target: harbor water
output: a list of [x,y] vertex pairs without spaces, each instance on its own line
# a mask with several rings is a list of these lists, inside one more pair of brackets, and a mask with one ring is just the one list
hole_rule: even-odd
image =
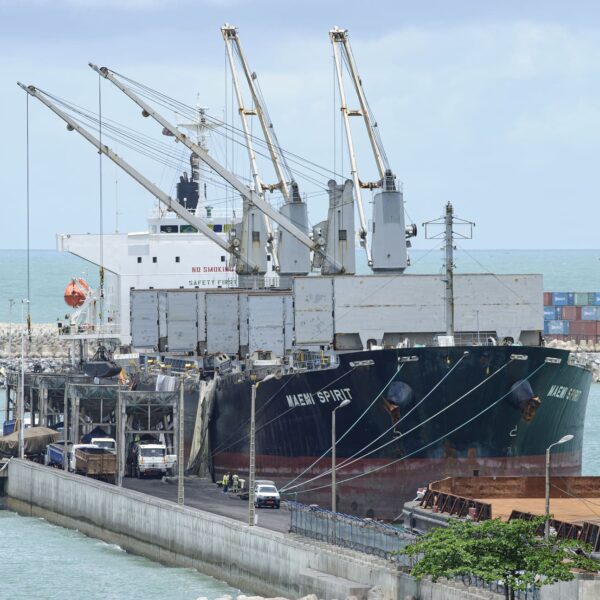
[[235,597],[240,591],[222,582],[191,569],[165,567],[147,559],[126,553],[119,547],[86,536],[78,532],[53,525],[43,519],[20,516],[10,511],[0,511],[0,537],[2,546],[0,598],[15,600],[84,598],[88,600],[129,600],[133,598],[148,600],[195,600],[200,597],[212,599],[228,594]]

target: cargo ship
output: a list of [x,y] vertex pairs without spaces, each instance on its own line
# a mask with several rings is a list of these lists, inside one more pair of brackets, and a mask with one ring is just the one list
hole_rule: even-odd
[[[331,501],[331,411],[346,398],[351,402],[337,412],[337,507],[342,512],[391,519],[401,514],[404,502],[415,497],[418,488],[447,476],[543,475],[546,448],[568,432],[575,436],[573,442],[555,450],[552,473],[565,475],[580,474],[584,423],[591,372],[568,363],[569,352],[541,347],[487,346],[459,346],[379,350],[340,354],[336,368],[286,375],[280,380],[269,380],[258,388],[256,428],[257,473],[284,486],[284,497],[328,507]],[[217,391],[210,423],[212,458],[216,477],[227,471],[247,473],[251,382],[226,383]]]
[[[574,362],[569,352],[543,347],[543,283],[540,275],[454,274],[453,252],[455,231],[470,222],[457,219],[449,202],[442,217],[426,225],[441,228],[445,255],[443,275],[408,275],[410,241],[417,233],[416,226],[406,223],[402,187],[388,163],[377,124],[369,108],[345,30],[334,28],[329,33],[333,48],[345,138],[350,159],[350,177],[322,183],[329,199],[327,218],[309,229],[306,204],[273,131],[273,127],[240,47],[236,28],[226,25],[221,29],[233,73],[234,53],[240,60],[252,97],[252,109],[242,101],[237,75],[232,75],[252,177],[248,186],[145,101],[144,97],[177,102],[107,68],[90,65],[98,75],[114,84],[165,131],[243,197],[241,222],[228,236],[216,236],[202,214],[192,213],[179,197],[172,200],[33,86],[21,86],[36,97],[184,221],[227,255],[237,277],[237,287],[219,287],[162,289],[160,279],[146,278],[139,289],[120,289],[130,309],[131,350],[153,357],[154,364],[178,366],[182,372],[192,363],[201,382],[186,395],[187,445],[199,452],[187,462],[191,469],[204,464],[216,480],[229,470],[245,477],[249,468],[251,392],[256,391],[256,439],[257,473],[278,483],[285,497],[329,506],[331,486],[328,454],[337,449],[338,510],[393,520],[418,487],[447,475],[543,475],[546,447],[567,433],[576,437],[556,451],[555,468],[565,475],[580,474],[583,424],[592,374]],[[350,124],[349,116],[362,117],[377,169],[376,178],[360,177]],[[251,115],[258,118],[277,181],[267,185],[259,175],[254,149],[256,140],[247,121]],[[342,67],[346,66],[360,109],[348,109]],[[371,275],[356,275],[355,243],[365,252]],[[131,243],[126,256],[144,265],[149,249]],[[373,191],[371,223],[367,221],[362,192]],[[278,274],[279,289],[267,286],[268,262]],[[266,200],[266,193],[280,193],[282,204],[277,210]],[[332,443],[332,419],[337,413],[337,436]]]

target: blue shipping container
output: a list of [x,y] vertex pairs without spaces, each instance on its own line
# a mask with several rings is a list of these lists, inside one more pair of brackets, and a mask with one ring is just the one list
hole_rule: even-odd
[[599,306],[600,304],[600,292],[592,292],[590,293],[589,294],[589,303],[592,305]]
[[552,295],[552,304],[555,306],[565,306],[569,305],[569,294],[566,292],[554,292]]
[[545,321],[544,326],[544,330],[545,334],[552,335],[569,335],[569,321],[561,320],[551,320],[549,321]]
[[560,319],[561,315],[561,308],[553,306],[544,306],[544,320],[546,321]]
[[600,306],[583,306],[582,308],[582,312],[581,319],[587,321],[595,321],[600,320]]

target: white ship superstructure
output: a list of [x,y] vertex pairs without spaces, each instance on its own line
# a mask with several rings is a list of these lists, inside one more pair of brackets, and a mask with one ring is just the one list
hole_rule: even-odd
[[[118,338],[123,345],[131,342],[130,319],[130,294],[132,289],[156,289],[225,288],[238,286],[238,276],[227,252],[192,225],[168,208],[161,207],[159,202],[148,218],[146,231],[129,233],[93,234],[57,234],[57,250],[68,252],[104,269],[104,288],[103,307],[99,307],[98,290],[88,300],[91,309],[78,311],[76,320],[70,317],[71,333],[83,336],[90,334]],[[222,211],[217,211],[209,205],[198,159],[193,152],[190,158],[190,176],[184,171],[177,186],[177,202],[191,214],[200,219],[227,244],[229,239],[237,237],[241,232],[241,220]],[[197,122],[179,125],[193,132],[199,146],[208,152],[208,134],[213,125],[206,120],[206,109],[199,107]],[[264,285],[277,286],[278,279],[272,268],[272,255],[267,255],[267,272]]]
[[[105,295],[104,312],[108,330],[118,335],[125,345],[130,341],[129,311],[131,290],[157,288],[215,288],[236,287],[238,278],[234,268],[229,266],[225,252],[202,234],[190,231],[190,226],[181,219],[164,216],[150,219],[148,232],[106,234],[102,236],[87,234],[58,234],[57,239],[58,250],[68,252],[96,265],[100,265],[100,248],[102,242],[105,274]],[[222,218],[214,218],[210,224],[214,231],[226,237],[231,229],[231,223]]]

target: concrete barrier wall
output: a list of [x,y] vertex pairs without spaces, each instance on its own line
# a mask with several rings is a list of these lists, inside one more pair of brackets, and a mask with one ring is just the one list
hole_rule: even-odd
[[124,549],[164,563],[196,568],[242,589],[268,596],[284,596],[295,598],[313,592],[321,598],[345,598],[351,594],[364,599],[369,588],[380,585],[386,600],[403,598],[414,589],[414,581],[400,573],[394,566],[382,560],[355,552],[338,549],[306,539],[249,526],[237,521],[194,509],[190,509],[146,495],[26,461],[14,459],[10,461],[6,492],[6,507],[24,514],[43,517],[59,525],[77,529],[86,534],[119,545]]

